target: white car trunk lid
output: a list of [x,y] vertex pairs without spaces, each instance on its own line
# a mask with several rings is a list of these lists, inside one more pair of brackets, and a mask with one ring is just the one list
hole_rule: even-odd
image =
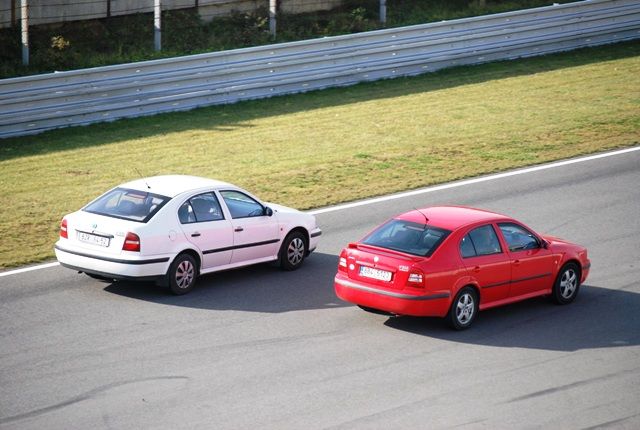
[[99,215],[83,211],[78,211],[66,217],[67,221],[67,228],[69,244],[74,248],[91,250],[93,252],[97,252],[116,255],[127,251],[123,251],[123,245],[127,233],[133,231],[142,224],[137,222]]

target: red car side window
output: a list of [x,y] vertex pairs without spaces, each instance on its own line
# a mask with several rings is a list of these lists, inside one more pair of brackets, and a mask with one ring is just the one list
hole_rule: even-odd
[[491,225],[483,225],[485,226],[478,227],[469,232],[462,240],[460,244],[460,251],[463,258],[467,258],[477,256],[497,254],[502,253],[502,249],[495,231]]
[[540,248],[540,243],[534,234],[520,226],[512,223],[500,223],[499,227],[509,247],[510,252],[524,250]]

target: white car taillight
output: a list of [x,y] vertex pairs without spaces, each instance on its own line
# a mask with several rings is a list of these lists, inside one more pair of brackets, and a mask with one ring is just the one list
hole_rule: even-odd
[[128,232],[125,238],[124,244],[122,249],[126,251],[140,252],[140,240],[139,236],[134,233]]

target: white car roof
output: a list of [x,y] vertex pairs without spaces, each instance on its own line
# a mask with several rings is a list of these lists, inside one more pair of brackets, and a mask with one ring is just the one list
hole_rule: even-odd
[[221,181],[201,177],[184,175],[164,175],[162,176],[148,177],[121,184],[120,187],[127,188],[149,192],[169,197],[173,197],[185,191],[196,190],[204,188],[223,188],[227,187],[238,188],[232,184]]

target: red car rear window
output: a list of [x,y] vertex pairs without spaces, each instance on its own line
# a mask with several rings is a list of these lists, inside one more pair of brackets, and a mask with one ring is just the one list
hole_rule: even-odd
[[365,244],[393,250],[420,256],[430,256],[451,232],[443,229],[423,224],[402,220],[395,219],[389,221],[376,229],[361,241]]

